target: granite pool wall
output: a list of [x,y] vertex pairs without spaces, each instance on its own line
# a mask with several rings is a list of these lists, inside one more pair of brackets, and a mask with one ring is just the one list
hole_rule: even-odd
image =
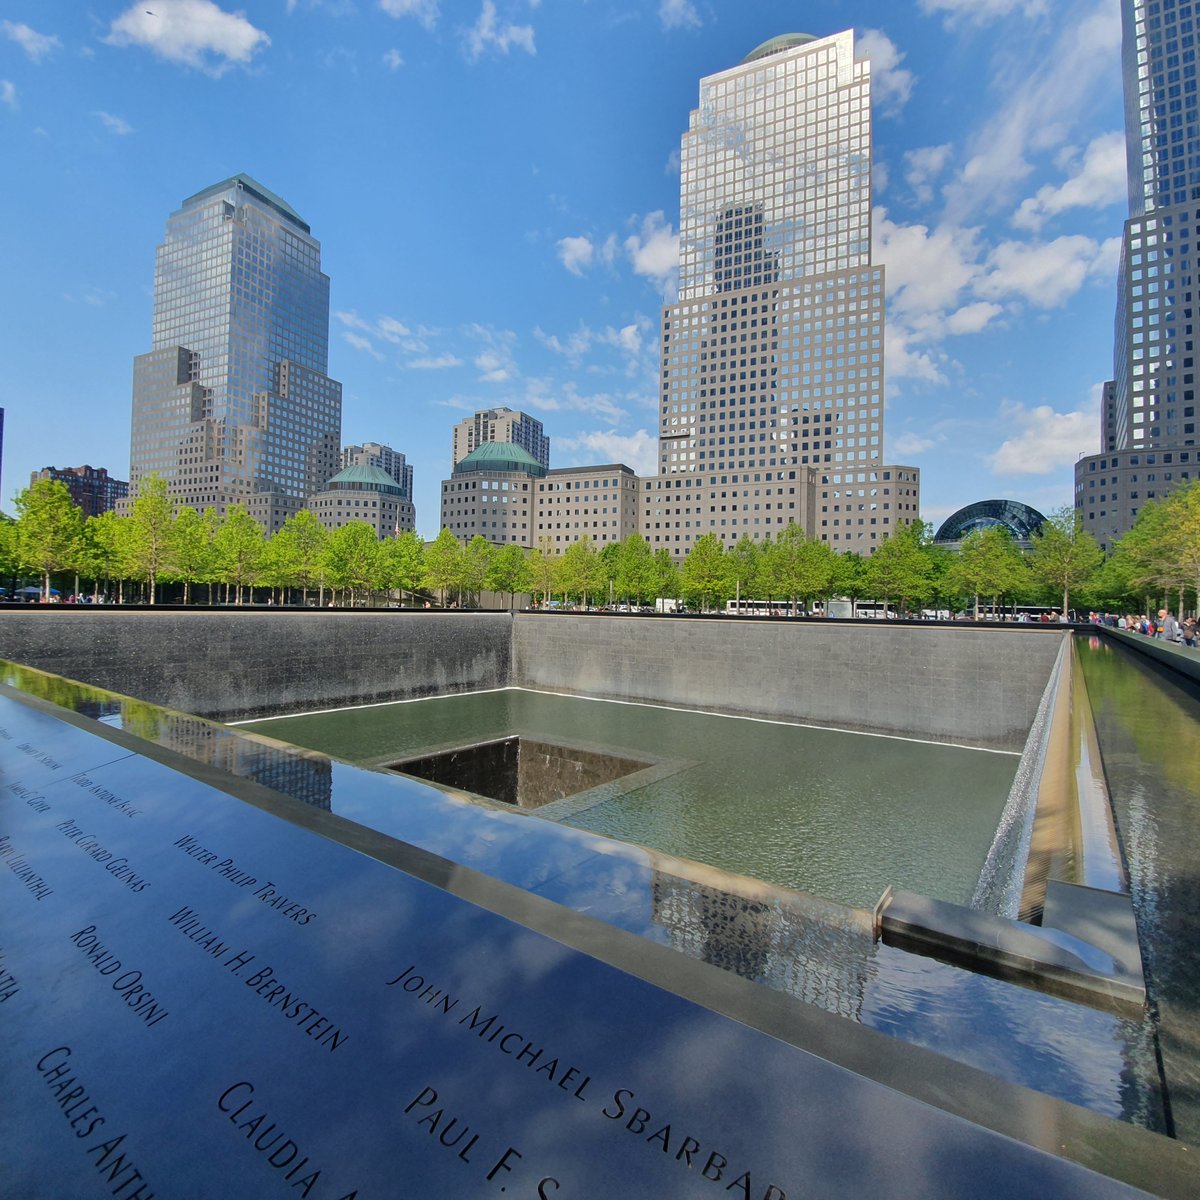
[[814,723],[1014,750],[1022,749],[1064,635],[1061,629],[1012,626],[987,628],[929,624],[469,612],[109,609],[36,608],[0,611],[0,657],[197,715],[229,719],[514,686]]

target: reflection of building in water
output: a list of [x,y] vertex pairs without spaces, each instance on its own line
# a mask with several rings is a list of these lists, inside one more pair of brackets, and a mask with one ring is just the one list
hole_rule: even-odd
[[874,941],[869,925],[869,915],[810,897],[743,896],[658,870],[653,877],[653,921],[669,933],[671,946],[689,956],[786,993],[828,1011],[860,1021],[863,998],[871,967]]
[[236,777],[247,779],[304,803],[327,811],[331,811],[332,769],[329,759],[316,753],[276,746],[208,721],[133,701],[139,707],[155,714],[155,729],[146,728],[136,717],[124,723],[127,730],[196,761],[213,766]]

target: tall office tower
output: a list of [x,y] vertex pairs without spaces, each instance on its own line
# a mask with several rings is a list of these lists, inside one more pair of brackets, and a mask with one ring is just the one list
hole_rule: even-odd
[[870,553],[890,532],[918,517],[919,474],[915,468],[883,465],[883,367],[884,270],[871,257],[871,123],[869,62],[855,60],[853,32],[820,38],[794,33],[769,40],[736,66],[700,80],[700,99],[681,142],[680,297],[662,311],[659,477],[643,481],[642,529],[652,546],[682,557],[703,533],[716,533],[730,547],[743,535],[767,541],[791,521],[838,550]]
[[545,435],[542,422],[522,412],[503,407],[478,411],[453,427],[452,466],[456,466],[469,454],[483,444],[490,441],[515,444],[525,450],[544,468],[549,468],[550,438]]
[[414,468],[407,463],[405,455],[384,444],[368,442],[361,445],[352,445],[341,448],[340,465],[342,470],[355,466],[370,466],[379,468],[392,477],[401,488],[405,499],[411,501],[413,497]]
[[1114,379],[1107,384],[1101,408],[1101,453],[1081,459],[1075,467],[1075,504],[1089,530],[1106,549],[1132,526],[1140,505],[1197,476],[1200,451],[1197,441],[1195,367],[1200,301],[1200,117],[1195,44],[1200,6],[1190,0],[1122,0],[1122,70],[1124,83],[1129,216],[1124,226],[1114,335]]
[[339,470],[341,385],[328,377],[329,278],[320,270],[320,246],[293,207],[241,173],[192,195],[170,216],[156,258],[152,350],[134,361],[131,486],[153,471],[167,479],[169,493],[181,503],[224,513],[230,504],[243,503],[268,532],[276,530]]

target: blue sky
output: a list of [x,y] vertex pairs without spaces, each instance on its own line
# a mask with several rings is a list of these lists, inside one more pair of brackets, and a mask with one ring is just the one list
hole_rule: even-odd
[[331,283],[330,374],[343,383],[343,442],[381,440],[405,452],[415,467],[419,532],[437,533],[439,481],[450,473],[450,426],[479,407],[506,405],[538,415],[552,438],[552,466],[621,460],[646,473],[654,469],[658,310],[673,295],[678,219],[678,145],[703,76],[736,64],[754,46],[780,32],[827,34],[853,27],[874,67],[875,258],[888,275],[886,459],[923,469],[923,517],[936,523],[974,499],[1011,496],[1048,511],[1071,502],[1071,463],[1099,449],[1098,393],[1111,371],[1116,262],[1126,206],[1117,0],[286,0],[6,0],[0,16],[0,403],[6,410],[2,490],[4,509],[36,468],[90,463],[128,477],[131,359],[150,348],[154,251],[170,211],[199,189],[242,170],[287,199],[313,227]]

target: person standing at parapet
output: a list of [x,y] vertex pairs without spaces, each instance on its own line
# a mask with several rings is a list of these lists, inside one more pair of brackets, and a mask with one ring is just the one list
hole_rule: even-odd
[[1158,611],[1158,638],[1170,642],[1176,642],[1180,640],[1179,626],[1174,615],[1164,608]]

